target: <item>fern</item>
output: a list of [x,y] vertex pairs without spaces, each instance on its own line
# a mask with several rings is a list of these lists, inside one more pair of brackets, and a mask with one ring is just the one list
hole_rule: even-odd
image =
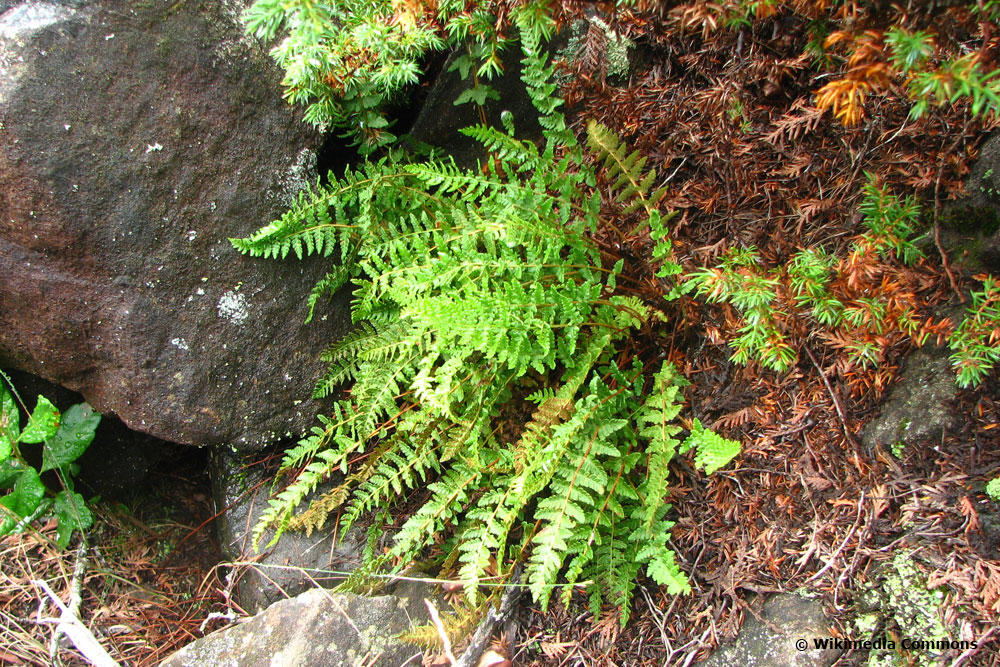
[[[271,500],[253,534],[258,543],[269,529],[320,529],[331,512],[339,511],[343,530],[371,511],[383,517],[397,500],[424,486],[427,500],[402,523],[387,554],[370,558],[352,580],[358,581],[390,562],[402,567],[445,539],[471,605],[480,603],[478,584],[491,572],[505,576],[520,562],[534,599],[544,607],[557,587],[588,579],[594,600],[611,599],[621,606],[623,619],[640,570],[677,593],[686,581],[667,546],[669,522],[665,520],[668,464],[683,447],[679,441],[682,379],[670,364],[651,376],[639,362],[622,369],[613,361],[628,334],[661,315],[636,297],[614,294],[622,263],[606,268],[588,233],[601,225],[597,175],[566,125],[546,61],[530,31],[522,30],[525,82],[544,129],[545,141],[538,146],[513,138],[508,117],[503,131],[483,126],[465,130],[492,154],[480,170],[461,170],[448,158],[409,163],[400,153],[361,167],[302,196],[284,217],[234,246],[251,255],[272,258],[324,254],[340,262],[310,295],[310,309],[332,288],[348,279],[353,289],[351,312],[356,328],[325,350],[329,369],[316,385],[317,398],[340,391],[331,416],[285,455],[281,471],[294,479]],[[655,172],[605,128],[591,124],[589,144],[600,158],[619,205],[645,218],[655,239],[668,245]],[[714,441],[698,430],[696,460],[713,469],[723,458]],[[294,510],[337,470],[349,475],[293,519]],[[517,423],[512,410],[531,386],[535,412],[526,424]]]
[[695,465],[703,469],[706,474],[711,474],[729,463],[740,451],[739,443],[725,438],[710,430],[705,428],[698,419],[694,419],[690,434],[680,447],[680,454],[692,449],[696,449]]
[[640,425],[639,435],[649,441],[646,450],[648,475],[642,490],[643,504],[642,524],[647,532],[651,531],[666,492],[668,465],[676,453],[680,442],[675,436],[683,429],[674,422],[682,408],[679,392],[684,382],[672,365],[667,364],[653,378],[653,391],[637,414],[636,422]]
[[[665,185],[652,190],[657,178],[655,169],[646,170],[646,158],[637,151],[629,153],[624,144],[613,132],[594,120],[589,120],[587,128],[588,137],[587,145],[603,162],[607,176],[612,182],[612,190],[616,191],[616,201],[625,204],[623,214],[633,213],[641,208],[646,218],[640,222],[638,229],[648,225],[651,237],[656,243],[653,252],[653,258],[662,262],[656,276],[667,278],[681,273],[681,266],[672,260],[672,245],[665,225],[677,212],[665,216],[660,213],[659,205],[668,190]],[[676,292],[670,291],[668,298],[676,297]]]

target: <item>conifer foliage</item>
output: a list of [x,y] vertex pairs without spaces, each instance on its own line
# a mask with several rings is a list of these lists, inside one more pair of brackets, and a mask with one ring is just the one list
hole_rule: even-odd
[[[279,258],[320,254],[339,260],[309,299],[314,308],[325,293],[352,284],[354,331],[328,348],[329,373],[315,387],[319,397],[347,388],[311,433],[285,455],[282,470],[298,476],[272,500],[254,534],[258,543],[272,527],[275,540],[288,528],[320,529],[331,512],[340,512],[342,531],[367,512],[389,508],[412,489],[422,488],[428,499],[401,524],[389,553],[371,560],[367,570],[389,563],[400,568],[445,539],[470,601],[476,602],[488,570],[504,577],[521,561],[532,597],[544,607],[560,587],[568,597],[577,583],[586,585],[596,610],[605,599],[621,609],[624,623],[636,578],[641,571],[675,594],[690,590],[669,546],[667,467],[674,455],[695,449],[694,463],[710,472],[732,460],[740,446],[694,424],[687,439],[681,439],[682,378],[671,363],[647,369],[638,359],[620,355],[621,344],[639,325],[662,315],[638,299],[615,293],[621,263],[607,268],[587,234],[600,223],[601,198],[594,187],[596,174],[561,114],[550,72],[533,31],[522,30],[524,81],[538,111],[545,139],[541,147],[514,137],[509,116],[503,130],[480,125],[463,131],[483,144],[492,156],[479,170],[461,170],[448,158],[409,164],[397,153],[349,171],[340,179],[303,194],[286,216],[233,245],[249,255]],[[589,143],[612,176],[614,195],[659,234],[663,276],[673,275],[653,173],[607,129],[591,124]],[[296,517],[295,508],[337,469],[348,475]],[[533,404],[533,414],[523,427],[517,414]]]

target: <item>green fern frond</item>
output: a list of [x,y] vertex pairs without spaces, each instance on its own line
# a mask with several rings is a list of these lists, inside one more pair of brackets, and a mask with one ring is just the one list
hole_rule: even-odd
[[647,159],[637,151],[628,152],[624,144],[616,134],[600,123],[592,119],[587,123],[587,145],[603,162],[604,167],[612,180],[612,189],[617,192],[616,200],[627,204],[625,209],[626,213],[642,208],[649,217],[658,215],[657,206],[666,194],[665,188],[651,190],[658,177],[654,168],[644,172]]
[[461,133],[476,140],[502,165],[509,165],[515,168],[516,173],[532,172],[542,166],[542,161],[536,146],[530,142],[519,140],[509,134],[490,126],[484,126],[480,125],[462,129]]
[[[534,516],[541,526],[532,543],[533,548],[526,571],[530,589],[535,599],[544,609],[547,605],[556,577],[569,551],[569,545],[582,526],[586,531],[587,519],[602,496],[609,478],[600,462],[601,457],[619,455],[618,449],[609,446],[603,439],[625,424],[621,422],[590,426],[573,437],[570,444],[571,453],[562,457],[549,488],[550,493],[539,502]],[[591,394],[577,406],[577,413],[593,415],[598,406],[597,396]]]
[[684,453],[693,447],[696,451],[695,458],[695,465],[704,470],[706,474],[711,474],[727,464],[740,453],[741,449],[740,443],[727,439],[704,427],[696,418],[693,422],[690,434],[680,447],[680,453]]
[[465,590],[467,602],[473,606],[479,602],[479,583],[495,555],[499,562],[503,560],[508,535],[521,510],[520,504],[516,500],[522,487],[513,483],[517,477],[501,477],[498,484],[484,492],[477,504],[466,513],[467,526],[460,536],[458,546],[459,575],[466,584]]
[[252,540],[255,546],[259,544],[265,532],[270,528],[274,528],[274,534],[267,546],[274,545],[287,528],[292,517],[292,513],[317,486],[328,478],[332,471],[341,466],[346,459],[347,455],[360,449],[360,443],[346,439],[338,439],[339,448],[322,450],[316,453],[315,459],[302,470],[293,483],[270,500],[267,507],[261,515],[252,532]]
[[353,277],[354,266],[341,266],[336,267],[319,281],[315,285],[310,292],[307,302],[308,313],[305,321],[307,324],[312,321],[316,307],[320,299],[325,296],[332,295],[347,283]]
[[461,510],[473,492],[479,488],[484,471],[488,466],[488,461],[478,461],[479,465],[472,465],[462,462],[456,463],[436,481],[428,486],[433,495],[417,512],[406,521],[394,537],[395,544],[390,552],[392,557],[401,559],[405,562],[413,559],[417,551],[434,538],[439,532],[444,531]]
[[345,382],[353,379],[357,373],[362,360],[358,358],[352,359],[339,359],[331,363],[324,375],[318,380],[313,390],[312,398],[317,399],[325,398],[330,395],[340,386]]
[[396,438],[391,448],[387,449],[378,459],[378,463],[367,480],[355,487],[351,501],[343,517],[343,530],[349,529],[361,514],[379,506],[415,487],[418,481],[427,482],[429,471],[440,472],[440,464],[434,447],[428,447],[426,442],[414,445]]
[[646,531],[650,531],[665,497],[667,488],[668,465],[682,442],[675,437],[682,429],[675,421],[681,410],[680,389],[686,382],[677,372],[673,364],[666,363],[654,377],[652,391],[636,415],[636,420],[639,425],[639,435],[649,442],[646,448],[647,462],[647,476],[642,488],[643,503],[642,524]]
[[544,387],[526,396],[525,399],[526,400],[537,405],[540,405],[555,396],[555,387]]
[[331,204],[337,192],[318,184],[299,193],[292,208],[277,221],[264,227],[245,239],[234,238],[229,240],[237,250],[254,257],[284,259],[292,251],[300,259],[307,255],[317,254],[329,257],[354,228],[350,225],[336,223],[330,213]]

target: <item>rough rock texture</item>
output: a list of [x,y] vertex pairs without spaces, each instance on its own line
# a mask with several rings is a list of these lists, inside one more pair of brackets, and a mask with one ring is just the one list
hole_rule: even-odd
[[995,273],[1000,272],[1000,134],[995,134],[981,146],[978,160],[973,164],[965,184],[966,196],[946,204],[942,217],[941,239],[956,266],[973,272],[986,271]]
[[906,360],[899,383],[891,389],[878,416],[866,425],[861,438],[870,449],[878,445],[888,448],[898,443],[909,444],[940,438],[944,430],[952,426],[955,416],[951,404],[955,398],[958,390],[946,349],[936,349],[922,348],[910,354]]
[[[819,601],[806,599],[794,594],[782,594],[774,597],[765,604],[760,618],[748,618],[735,642],[720,648],[703,663],[703,667],[824,667],[832,664],[842,652],[836,649],[813,649],[813,639],[831,636]],[[806,641],[806,650],[801,650],[795,643]]]
[[321,589],[313,589],[295,597],[275,603],[264,612],[239,625],[230,626],[191,643],[161,663],[161,667],[413,667],[421,665],[421,649],[394,639],[395,635],[427,622],[428,614],[418,588],[406,597],[389,596],[367,597],[331,593]]
[[[307,536],[302,532],[288,530],[272,548],[262,543],[260,553],[254,553],[251,537],[252,530],[267,504],[270,479],[261,466],[244,467],[241,458],[219,448],[211,454],[210,467],[214,498],[219,515],[216,519],[216,527],[224,557],[233,562],[254,562],[253,566],[241,567],[237,570],[236,595],[240,605],[253,614],[290,595],[294,596],[317,585],[334,586],[344,578],[328,573],[351,571],[360,564],[365,543],[364,529],[357,527],[335,538],[332,522],[324,529]],[[302,507],[308,507],[308,499]]]
[[261,46],[243,36],[237,21],[239,2],[196,0],[175,3],[146,0],[6,2],[0,20],[0,289],[0,364],[26,370],[82,393],[98,411],[117,414],[129,427],[186,445],[228,443],[247,448],[306,428],[317,410],[304,399],[321,370],[318,353],[346,324],[346,306],[333,304],[304,327],[305,295],[325,269],[325,261],[272,262],[240,256],[226,238],[245,235],[280,215],[296,190],[312,178],[319,138],[280,97],[280,75]]

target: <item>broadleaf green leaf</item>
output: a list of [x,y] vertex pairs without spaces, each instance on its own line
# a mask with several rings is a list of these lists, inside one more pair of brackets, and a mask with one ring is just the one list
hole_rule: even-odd
[[93,517],[82,496],[76,492],[64,490],[55,496],[52,513],[58,521],[57,532],[57,543],[62,549],[68,546],[73,530],[84,531],[92,525]]
[[41,472],[56,469],[75,461],[87,448],[94,439],[96,429],[102,416],[93,410],[89,404],[83,403],[71,407],[62,416],[62,421],[55,435],[47,441],[43,450],[43,459]]
[[12,492],[0,498],[0,504],[9,511],[0,510],[4,514],[0,519],[0,535],[4,535],[10,532],[17,524],[19,520],[32,514],[38,507],[44,497],[45,488],[38,473],[32,467],[25,467],[17,479]]
[[15,459],[9,458],[5,460],[0,460],[0,489],[5,489],[10,488],[25,469],[25,466]]
[[16,404],[12,395],[2,383],[0,383],[0,460],[5,460],[10,457],[13,447],[19,436],[19,415]]
[[20,435],[19,442],[30,443],[37,443],[46,441],[54,437],[60,426],[60,412],[45,396],[39,396],[34,410],[27,425]]

